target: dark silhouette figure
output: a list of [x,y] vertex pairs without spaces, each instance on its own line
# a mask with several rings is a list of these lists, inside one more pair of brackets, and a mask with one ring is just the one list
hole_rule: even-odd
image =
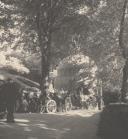
[[16,84],[13,80],[9,79],[5,82],[6,83],[2,85],[1,88],[1,92],[4,96],[4,101],[6,105],[4,106],[6,106],[7,114],[7,122],[14,122],[14,110],[16,102],[16,98],[18,94],[18,89]]
[[6,104],[4,100],[5,100],[5,97],[1,90],[2,87],[5,82],[2,80],[0,80],[0,119],[3,119],[5,115],[6,107],[5,106]]

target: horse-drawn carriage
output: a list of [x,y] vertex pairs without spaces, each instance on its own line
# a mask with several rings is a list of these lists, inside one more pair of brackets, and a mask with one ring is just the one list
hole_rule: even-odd
[[[34,94],[38,94],[38,98],[40,102],[40,100],[44,103],[39,103],[39,111],[37,112],[42,112],[53,113],[59,111],[69,111],[72,107],[71,98],[68,93],[62,94],[59,93],[61,92],[55,92],[54,94],[50,93],[52,94],[48,93],[51,95],[47,95],[44,102],[44,97],[43,100],[40,96],[42,95],[39,90],[40,87],[39,84],[32,81],[28,79],[17,75],[13,75],[8,73],[2,72],[0,72],[0,74],[2,78],[0,78],[0,80],[6,81],[8,78],[12,80],[16,83],[17,83],[18,87],[23,89],[21,90],[24,92],[19,92],[19,94],[26,93],[30,94],[30,92],[33,92]],[[1,109],[1,115],[4,112],[6,111]],[[12,92],[7,92],[10,93]],[[35,89],[36,88],[38,89]]]
[[45,100],[42,99],[43,103],[41,107],[41,113],[45,112],[49,113],[53,113],[62,111],[62,112],[71,110],[72,108],[72,104],[70,95],[67,93],[63,94],[56,92],[54,93],[50,93],[47,95]]

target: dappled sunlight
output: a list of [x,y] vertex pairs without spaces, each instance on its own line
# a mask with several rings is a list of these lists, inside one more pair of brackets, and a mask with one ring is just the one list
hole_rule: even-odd
[[25,119],[15,119],[15,122],[26,123],[31,122],[29,120]]
[[26,139],[39,139],[36,137],[29,137]]
[[1,120],[3,121],[0,121],[0,129],[1,127],[4,128],[13,128],[13,125],[12,124],[8,124],[5,120]]
[[0,127],[5,128],[14,128],[16,126],[20,126],[24,128],[25,129],[24,132],[26,129],[26,127],[30,126],[28,124],[24,124],[29,122],[29,120],[23,119],[15,119],[15,123],[10,123],[6,122],[6,119],[1,119],[0,122]]
[[[1,129],[8,128],[10,129],[11,128],[15,131],[12,131],[17,133],[15,133],[16,135],[19,131],[19,134],[25,134],[23,135],[28,136],[27,139],[40,139],[41,137],[40,135],[39,138],[37,134],[37,136],[30,136],[29,138],[29,134],[34,134],[32,133],[36,131],[35,130],[39,132],[44,133],[46,134],[48,138],[51,138],[60,139],[63,135],[64,134],[70,131],[72,129],[66,128],[60,128],[62,129],[56,128],[52,125],[46,124],[47,123],[50,121],[46,119],[44,120],[40,120],[40,118],[44,117],[42,116],[48,117],[48,115],[50,116],[50,114],[44,114],[43,115],[39,114],[33,114],[29,115],[29,118],[28,115],[26,115],[18,114],[18,117],[22,117],[23,115],[23,120],[22,118],[18,118],[15,119],[15,123],[6,123],[5,120],[7,119],[1,120],[0,121],[0,127]],[[39,120],[36,119],[36,117],[37,115]],[[56,116],[58,117],[57,114]],[[55,118],[54,116],[53,119]],[[17,113],[16,116],[17,117]]]
[[49,127],[47,126],[49,125],[43,124],[37,124],[33,126],[36,126],[45,130],[48,130],[60,132],[61,131],[63,133],[70,131],[70,129],[68,128],[63,128],[62,130]]
[[21,123],[17,123],[17,125],[22,126],[28,126],[28,124]]
[[31,132],[29,131],[33,131],[28,127],[24,127],[24,131]]
[[19,126],[23,127],[23,130],[28,132],[32,131],[29,127],[30,125],[22,123],[16,123],[17,126]]
[[95,109],[93,110],[83,110],[71,111],[63,113],[56,113],[53,115],[57,115],[70,116],[75,116],[86,117],[90,117],[97,113],[99,113],[99,110]]
[[36,126],[43,129],[50,130],[55,130],[57,129],[49,128],[48,128],[46,124],[35,124],[35,126]]
[[38,120],[35,121],[39,121],[41,123],[46,123],[46,121]]
[[57,131],[57,129],[45,127],[46,126],[42,127],[42,125],[40,128],[48,130]]
[[[95,136],[97,120],[99,111],[97,110],[73,110],[75,111],[71,111],[63,113],[45,114],[15,114],[16,119],[14,120],[17,122],[13,123],[7,123],[4,121],[0,120],[0,139],[1,139],[1,135],[2,136],[6,138],[7,135],[3,133],[2,132],[3,129],[6,133],[7,129],[9,131],[9,135],[13,138],[24,139],[67,139],[65,138],[72,139],[78,139],[80,135],[87,136],[87,139],[93,139],[93,136]],[[86,132],[85,130],[86,128]],[[88,133],[87,131],[88,129]]]

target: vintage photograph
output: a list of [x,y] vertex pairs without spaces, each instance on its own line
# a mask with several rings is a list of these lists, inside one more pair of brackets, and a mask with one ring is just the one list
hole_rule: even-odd
[[0,0],[0,139],[128,139],[128,0]]

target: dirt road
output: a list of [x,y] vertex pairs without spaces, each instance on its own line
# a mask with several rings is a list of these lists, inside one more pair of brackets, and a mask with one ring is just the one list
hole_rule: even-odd
[[0,123],[0,139],[99,139],[96,135],[98,121],[99,119],[99,112],[97,111],[73,111],[71,112],[66,113],[48,114],[17,114],[15,115],[16,119],[16,122],[11,124],[4,122],[4,120],[1,120]]

